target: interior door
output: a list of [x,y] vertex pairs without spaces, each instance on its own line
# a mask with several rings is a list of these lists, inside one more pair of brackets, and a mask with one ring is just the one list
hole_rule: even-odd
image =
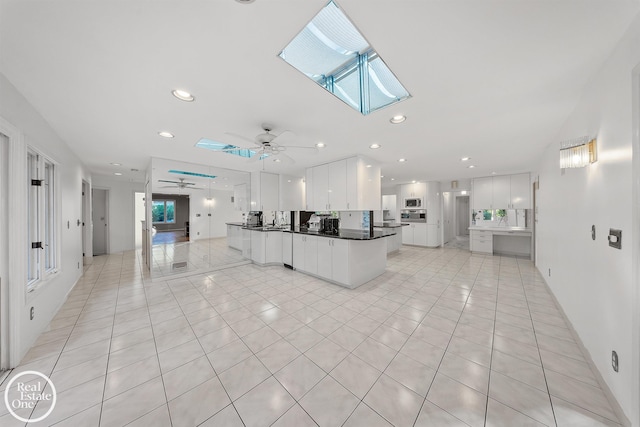
[[456,197],[456,205],[457,227],[457,236],[469,236],[469,231],[468,229],[469,225],[469,217],[470,213],[469,202],[469,196],[463,196],[461,197]]
[[108,229],[107,214],[107,190],[97,189],[92,189],[92,211],[93,233],[93,255],[102,255],[107,253],[107,233]]

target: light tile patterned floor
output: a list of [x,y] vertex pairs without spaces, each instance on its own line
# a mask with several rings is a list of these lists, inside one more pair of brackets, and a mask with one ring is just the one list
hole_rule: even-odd
[[[246,265],[185,278],[153,282],[143,278],[135,252],[96,258],[51,324],[12,375],[31,368],[49,374],[59,390],[57,406],[45,423],[78,426],[316,426],[552,426],[619,425],[613,412],[531,261],[505,257],[473,256],[461,249],[428,249],[405,247],[390,257],[386,274],[352,291],[283,268]],[[0,426],[18,425],[5,410],[0,410]]]

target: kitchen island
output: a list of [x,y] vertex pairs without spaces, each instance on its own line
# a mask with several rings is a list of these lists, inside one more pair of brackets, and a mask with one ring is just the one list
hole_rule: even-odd
[[468,228],[470,232],[470,251],[477,253],[492,254],[525,257],[533,259],[533,244],[532,231],[530,228],[501,226],[472,226]]
[[372,234],[367,230],[358,230],[340,229],[338,234],[328,234],[297,227],[292,230],[283,230],[291,234],[292,248],[292,267],[296,270],[351,289],[355,288],[383,274],[386,269],[387,245],[386,237],[396,234],[393,229],[375,229]]
[[401,248],[402,244],[402,232],[400,228],[411,225],[408,223],[400,223],[393,221],[385,221],[378,223],[374,223],[374,230],[380,230],[378,229],[387,230],[389,229],[394,231],[394,234],[387,235],[387,254],[392,253],[397,251]]

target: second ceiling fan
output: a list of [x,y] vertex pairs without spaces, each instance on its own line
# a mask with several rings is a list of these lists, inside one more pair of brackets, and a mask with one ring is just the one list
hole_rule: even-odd
[[252,138],[231,132],[224,132],[227,134],[243,141],[243,144],[236,144],[238,148],[230,148],[221,151],[234,151],[239,148],[246,149],[256,152],[251,156],[249,161],[252,162],[271,157],[287,163],[295,163],[292,157],[285,153],[288,149],[304,149],[317,151],[317,147],[312,147],[287,144],[287,139],[293,138],[295,135],[292,131],[286,130],[277,135],[272,133],[273,126],[263,123],[262,128],[264,132],[259,134]]

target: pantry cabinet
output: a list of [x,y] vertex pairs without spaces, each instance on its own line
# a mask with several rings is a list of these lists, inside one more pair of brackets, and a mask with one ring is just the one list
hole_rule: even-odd
[[250,209],[253,211],[279,211],[279,176],[275,174],[263,172],[251,172],[251,198]]

